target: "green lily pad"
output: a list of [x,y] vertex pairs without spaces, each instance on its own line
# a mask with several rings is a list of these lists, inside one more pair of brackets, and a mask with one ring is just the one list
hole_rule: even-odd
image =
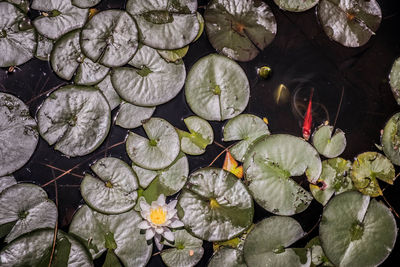
[[245,185],[237,178],[233,174],[222,169],[209,167],[210,168],[203,168],[191,174],[186,185],[180,194],[177,207],[178,211],[178,215],[188,231],[195,236],[204,240],[211,241],[221,241],[231,239],[239,235],[252,225],[254,210],[253,201]]
[[322,162],[322,171],[320,176],[318,179],[316,184],[310,184],[310,190],[312,194],[317,201],[323,205],[326,205],[329,200],[336,194],[339,194],[350,190],[354,190],[353,182],[350,176],[351,162],[346,160],[342,158],[334,158]]
[[350,266],[354,267],[363,266],[377,266],[382,263],[392,250],[396,240],[397,230],[395,218],[387,207],[381,203],[357,192],[353,191],[344,193],[336,196],[328,203],[323,212],[319,230],[322,247],[326,255],[335,266]]
[[193,0],[176,0],[172,1],[166,0],[129,0],[126,5],[126,9],[135,19],[140,29],[140,34],[141,42],[151,47],[158,49],[169,49],[169,50],[181,48],[189,44],[195,39],[200,27],[196,14],[197,6],[197,1]]
[[[246,238],[243,249],[245,260],[248,266],[309,266],[311,261],[310,257],[304,257],[294,249],[288,247],[304,236],[305,234],[300,224],[294,219],[289,217],[273,216],[263,220],[256,225]],[[310,254],[308,250],[305,254],[306,255]]]
[[127,64],[134,55],[138,47],[138,30],[135,22],[131,16],[127,12],[120,10],[108,10],[97,13],[89,21],[83,28],[81,34],[81,47],[84,54],[93,61],[109,67],[117,67]]
[[333,158],[337,157],[342,154],[346,146],[346,140],[344,132],[340,129],[338,127],[333,135],[332,134],[333,130],[333,126],[326,125],[322,125],[313,133],[312,138],[312,142],[317,151],[322,155],[328,158]]
[[100,3],[102,1],[100,0],[72,0],[72,4],[78,7],[83,8],[89,8],[94,6]]
[[259,138],[266,135],[270,134],[267,124],[260,118],[254,115],[250,114],[241,114],[236,117],[228,121],[225,125],[223,129],[223,135],[224,141],[240,141],[232,147],[229,151],[236,160],[243,162],[246,153],[249,147]]
[[244,260],[243,253],[242,251],[238,249],[228,248],[222,248],[217,252],[213,255],[207,266],[210,267],[222,267],[220,266],[229,267],[247,267],[247,265]]
[[395,113],[389,120],[386,124],[383,130],[383,135],[382,133],[381,140],[382,148],[384,153],[390,160],[394,165],[400,166],[400,113]]
[[196,265],[201,259],[204,253],[204,250],[202,246],[203,241],[190,235],[186,230],[179,230],[174,232],[175,240],[174,244],[166,243],[173,248],[171,248],[162,250],[161,255],[162,260],[167,266],[172,267],[191,267]]
[[208,4],[204,15],[207,35],[213,47],[219,52],[235,60],[242,61],[249,61],[255,58],[266,46],[272,42],[277,32],[277,26],[275,18],[269,6],[264,2],[257,0],[236,0],[232,1],[214,0]]
[[17,182],[14,177],[15,176],[9,175],[1,177],[0,178],[0,193],[7,188],[13,185],[17,184]]
[[184,131],[177,129],[181,142],[181,150],[185,153],[191,155],[200,155],[204,153],[207,146],[213,143],[214,137],[213,129],[209,123],[205,120],[196,116],[191,116],[184,119],[184,122],[189,131],[189,132]]
[[292,215],[304,211],[309,205],[312,199],[311,194],[295,182],[291,177],[306,174],[308,179],[311,183],[315,183],[321,174],[322,166],[318,153],[311,145],[302,139],[294,136],[284,134],[268,135],[260,139],[254,145],[247,153],[244,163],[245,176],[250,191],[256,202],[262,207],[268,211],[280,215]]
[[88,85],[93,85],[98,83],[103,80],[109,71],[110,69],[85,57],[82,53],[79,41],[80,41],[80,30],[76,30],[66,34],[57,40],[51,53],[50,61],[53,70],[58,76],[66,80],[70,80],[76,72],[74,80],[75,84]]
[[30,116],[28,107],[19,99],[12,95],[0,92],[0,176],[12,173],[26,164],[35,150],[39,139],[36,121]]
[[[52,249],[54,236],[54,230],[50,229],[40,229],[24,235],[18,238],[6,246],[0,253],[0,262],[1,266],[49,266],[50,257]],[[56,243],[53,260],[51,266],[78,266],[87,267],[94,266],[90,255],[84,246],[72,236],[60,231],[58,231]]]
[[117,214],[128,211],[134,207],[136,203],[137,195],[138,183],[136,175],[127,163],[117,158],[107,157],[97,161],[91,168],[99,178],[95,178],[87,173],[81,184],[81,194],[86,203],[93,209],[99,212],[107,214]]
[[398,105],[400,105],[400,58],[397,58],[395,62],[393,64],[389,77],[389,83],[391,87],[394,97]]
[[39,34],[38,35],[37,46],[35,54],[35,57],[41,60],[45,61],[49,61],[50,59],[51,53],[54,45],[54,41],[43,36]]
[[53,202],[47,198],[46,192],[40,187],[33,184],[25,183],[21,183],[9,187],[0,193],[0,226],[4,226],[4,225],[12,222],[14,225],[4,240],[9,243],[16,238],[35,229],[50,227],[55,227],[58,214],[57,212],[57,208]]
[[318,4],[319,0],[274,0],[275,4],[279,6],[280,9],[292,12],[302,12],[308,10],[312,8]]
[[195,63],[188,74],[185,87],[186,100],[193,112],[199,116],[207,120],[213,120],[220,121],[232,118],[240,114],[247,107],[250,91],[249,83],[246,75],[241,67],[235,62],[226,57],[215,54],[211,54],[202,58]]
[[355,187],[362,193],[370,196],[375,197],[382,195],[382,192],[378,182],[378,179],[385,182],[389,184],[393,184],[395,177],[395,171],[394,167],[388,158],[379,153],[375,152],[365,152],[357,156],[357,157],[353,163],[351,173],[351,177],[353,181]]
[[311,255],[311,263],[310,267],[334,267],[334,266],[329,260],[326,256],[322,248],[320,240],[318,236],[310,240],[307,244],[305,248],[309,248]]
[[30,26],[29,18],[14,5],[6,2],[0,2],[0,51],[2,51],[0,55],[0,67],[5,67],[21,65],[31,59],[34,55],[37,46],[35,30]]
[[33,24],[38,32],[42,35],[50,39],[55,40],[67,33],[75,29],[81,28],[85,23],[88,17],[88,9],[82,9],[72,5],[71,0],[54,0],[50,1],[46,0],[32,0],[31,8],[36,10],[41,11],[41,16],[37,17],[33,22]]
[[108,133],[110,127],[111,119],[110,109],[107,101],[101,92],[92,87],[72,85],[67,85],[51,93],[48,98],[44,101],[37,113],[37,116],[40,135],[51,145],[55,145],[55,149],[70,157],[81,156],[91,153],[103,142]]
[[189,174],[189,165],[187,157],[182,153],[180,153],[175,161],[167,168],[162,170],[154,171],[142,169],[143,170],[137,170],[141,167],[136,166],[135,170],[139,178],[140,183],[143,188],[146,188],[142,194],[146,201],[149,203],[156,201],[160,194],[164,194],[165,196],[169,196],[174,194],[178,192],[182,189],[186,182]]
[[69,231],[82,239],[94,258],[97,258],[109,248],[113,247],[115,253],[125,266],[145,266],[151,256],[152,250],[152,244],[148,244],[145,238],[145,235],[140,233],[140,230],[137,226],[142,220],[139,214],[133,210],[117,215],[105,215],[92,210],[88,206],[84,205],[76,212],[70,225]]
[[162,169],[168,167],[177,157],[180,151],[180,144],[179,137],[173,126],[165,120],[161,118],[152,118],[143,123],[143,127],[149,139],[146,138],[132,132],[129,133],[126,143],[126,148],[128,155],[133,162],[135,164],[145,169],[156,170]]
[[157,107],[147,107],[137,106],[124,101],[123,101],[120,106],[116,119],[116,125],[120,126],[127,129],[131,129],[136,128],[142,125],[142,121],[143,122],[151,118],[156,108]]
[[27,13],[29,10],[30,1],[28,0],[5,0],[5,2],[8,2],[15,5],[25,13]]
[[139,106],[154,106],[168,102],[178,94],[184,85],[186,74],[185,67],[183,62],[176,64],[167,62],[158,54],[157,50],[151,48],[147,46],[141,46],[129,64],[135,68],[124,67],[112,70],[112,82],[117,92],[126,101]]
[[172,62],[173,63],[177,62],[183,58],[187,53],[189,49],[189,45],[185,46],[185,47],[173,50],[157,50],[157,51],[162,58],[168,62]]
[[100,90],[103,94],[107,100],[111,110],[114,110],[121,102],[121,100],[119,96],[116,92],[112,84],[110,74],[108,74],[103,80],[96,85],[94,87]]
[[351,0],[320,0],[317,10],[318,17],[323,29],[329,38],[347,47],[358,47],[364,45],[377,30],[380,24],[382,17],[381,10],[378,3],[374,0],[365,1]]

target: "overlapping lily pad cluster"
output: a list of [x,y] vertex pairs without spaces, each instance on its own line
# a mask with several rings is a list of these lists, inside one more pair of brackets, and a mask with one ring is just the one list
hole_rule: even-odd
[[[31,8],[41,11],[41,15],[33,21],[34,28],[26,21],[24,2],[14,3],[0,2],[0,50],[9,52],[0,56],[0,66],[5,67],[22,64],[34,56],[49,60],[54,71],[60,77],[74,82],[52,92],[39,108],[36,120],[31,117],[25,104],[14,96],[0,92],[0,177],[0,215],[0,234],[8,244],[0,251],[0,265],[57,266],[93,266],[93,260],[106,253],[105,266],[145,266],[152,255],[153,238],[166,266],[195,266],[203,256],[203,240],[214,243],[215,252],[208,266],[352,266],[376,266],[390,254],[397,236],[396,222],[390,210],[372,197],[383,195],[377,179],[392,185],[395,179],[394,165],[400,165],[400,115],[396,114],[389,121],[382,133],[382,148],[385,155],[375,152],[363,152],[353,162],[339,157],[346,148],[345,132],[324,124],[314,131],[311,144],[296,136],[285,134],[271,134],[266,120],[251,114],[240,114],[246,109],[250,95],[250,86],[244,70],[233,60],[250,61],[273,40],[277,28],[273,13],[265,3],[257,0],[211,1],[205,11],[205,27],[211,44],[224,55],[213,54],[203,57],[194,64],[187,76],[182,58],[188,50],[188,45],[201,35],[204,22],[197,10],[197,0],[128,0],[126,10],[105,10],[93,15],[87,8],[99,3],[95,0],[32,0]],[[91,166],[92,173],[86,173],[81,185],[81,193],[86,204],[77,209],[67,233],[56,231],[57,208],[42,188],[35,185],[16,182],[11,173],[22,167],[33,153],[38,141],[38,134],[57,150],[69,157],[83,156],[92,152],[104,141],[112,124],[111,110],[119,106],[116,125],[130,129],[142,126],[146,136],[129,131],[126,141],[126,150],[132,165],[109,156],[98,160]],[[375,1],[323,1],[318,6],[319,17],[328,36],[348,46],[361,45],[367,41],[380,22],[380,10]],[[189,164],[186,155],[201,155],[214,140],[214,131],[208,121],[226,121],[222,136],[225,142],[236,142],[227,151],[235,160],[232,168],[204,167],[189,174]],[[151,117],[156,107],[174,98],[185,85],[186,102],[196,115],[184,119],[188,131],[178,129],[162,118]],[[319,235],[304,248],[290,247],[297,241],[307,235],[297,221],[290,217],[307,209],[313,198],[325,206],[319,228]],[[304,11],[316,5],[318,1],[276,1],[277,5],[288,11]],[[274,215],[254,224],[254,202]],[[398,76],[396,64],[391,74],[391,85],[395,88]],[[310,190],[296,182],[298,176],[303,176]],[[330,25],[332,18],[342,23],[331,32]],[[366,10],[374,14],[365,21],[360,16]],[[236,161],[244,165],[239,169]]]

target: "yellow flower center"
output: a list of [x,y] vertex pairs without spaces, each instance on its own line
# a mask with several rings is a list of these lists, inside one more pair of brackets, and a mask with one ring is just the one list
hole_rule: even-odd
[[167,218],[167,213],[163,208],[159,207],[155,209],[151,209],[150,214],[150,219],[153,224],[160,225],[166,222]]
[[219,208],[220,206],[216,199],[212,198],[210,200],[210,207],[213,209]]

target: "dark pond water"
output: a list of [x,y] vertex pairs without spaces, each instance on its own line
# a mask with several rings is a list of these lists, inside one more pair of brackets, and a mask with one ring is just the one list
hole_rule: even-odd
[[[348,146],[342,156],[352,160],[357,154],[367,151],[376,151],[375,143],[379,143],[380,130],[391,115],[400,109],[396,104],[388,84],[388,74],[394,59],[400,56],[400,10],[395,1],[380,1],[383,15],[383,21],[376,35],[362,48],[346,48],[328,39],[318,23],[314,9],[299,14],[280,11],[272,1],[266,1],[271,7],[278,23],[278,33],[273,43],[251,62],[239,64],[244,68],[251,85],[251,96],[249,104],[245,112],[268,118],[271,133],[288,133],[300,136],[302,119],[310,89],[314,86],[314,127],[328,119],[333,122],[336,114],[343,86],[344,96],[336,126],[342,129],[346,134]],[[128,131],[114,125],[102,146],[93,153],[84,157],[69,159],[54,150],[41,138],[36,152],[26,166],[14,174],[19,181],[30,181],[40,185],[63,173],[45,166],[47,164],[66,170],[80,164],[73,172],[79,174],[89,170],[89,165],[97,159],[107,156],[117,157],[129,161],[123,144],[112,148],[112,145],[124,140]],[[38,107],[45,98],[46,92],[65,83],[52,72],[48,63],[35,59],[23,65],[15,73],[7,74],[5,69],[0,71],[0,90],[16,95],[29,105],[31,113],[35,114]],[[79,190],[80,178],[68,174],[57,181],[59,213],[59,222],[61,229],[66,230],[76,208],[83,203]],[[177,97],[168,103],[157,107],[154,116],[165,118],[176,127],[186,129],[182,119],[192,114],[182,91]],[[203,34],[197,42],[191,45],[188,53],[184,60],[188,71],[199,58],[215,51],[207,40],[207,35]],[[318,220],[322,210],[321,205],[314,201],[305,212],[294,216],[306,231],[310,230]],[[189,157],[191,171],[209,164],[222,149],[212,144],[202,156]],[[397,183],[393,186],[385,187],[385,195],[395,209],[400,210],[400,187]],[[257,79],[256,68],[268,64],[273,70],[273,75],[267,80]],[[383,266],[397,266],[400,260],[400,246],[397,242],[396,247]],[[103,0],[97,9],[123,8],[126,1],[111,1]],[[279,84],[284,84],[289,92],[287,100],[282,98],[277,102],[274,96]],[[212,244],[205,242],[205,254],[198,266],[205,266],[212,253]],[[224,123],[212,122],[217,142],[230,145],[222,142],[221,129]],[[255,222],[272,215],[256,205]],[[160,256],[153,256],[148,266],[163,266]],[[309,236],[294,245],[299,247],[318,234],[318,227]],[[51,184],[45,188],[51,198],[55,201],[55,185]],[[203,13],[206,1],[199,1],[199,11]],[[222,166],[223,158],[215,162],[215,166]],[[135,132],[143,134],[142,129],[136,129]],[[95,263],[101,265],[101,259]]]

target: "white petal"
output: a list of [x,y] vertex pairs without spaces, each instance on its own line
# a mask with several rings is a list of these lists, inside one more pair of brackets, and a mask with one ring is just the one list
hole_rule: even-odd
[[138,228],[143,229],[145,230],[150,228],[151,226],[148,221],[145,220],[143,221],[138,224]]
[[171,229],[172,228],[176,228],[183,227],[184,225],[181,221],[177,220],[176,220],[174,221],[170,224]]
[[164,194],[163,194],[159,195],[159,196],[156,202],[159,206],[163,207],[165,206],[165,202],[166,198],[165,198]]
[[158,227],[156,228],[155,229],[156,233],[161,234],[163,234],[164,230],[163,227]]
[[154,229],[150,228],[146,230],[146,234],[145,236],[146,240],[149,240],[153,238],[155,234],[155,233]]
[[140,207],[143,212],[150,211],[150,206],[145,200],[141,200],[143,201],[140,201]]
[[177,200],[172,200],[172,201],[168,203],[167,207],[168,211],[172,211],[174,208],[175,210],[175,208],[177,204]]
[[168,211],[167,215],[167,219],[171,219],[172,218],[177,214],[177,210],[175,209]]
[[159,235],[155,235],[154,239],[156,246],[157,247],[159,251],[161,251],[163,247],[163,244],[159,241],[161,241],[161,236]]
[[174,235],[171,230],[168,229],[164,231],[163,235],[165,238],[166,239],[171,242],[173,242],[175,240]]

